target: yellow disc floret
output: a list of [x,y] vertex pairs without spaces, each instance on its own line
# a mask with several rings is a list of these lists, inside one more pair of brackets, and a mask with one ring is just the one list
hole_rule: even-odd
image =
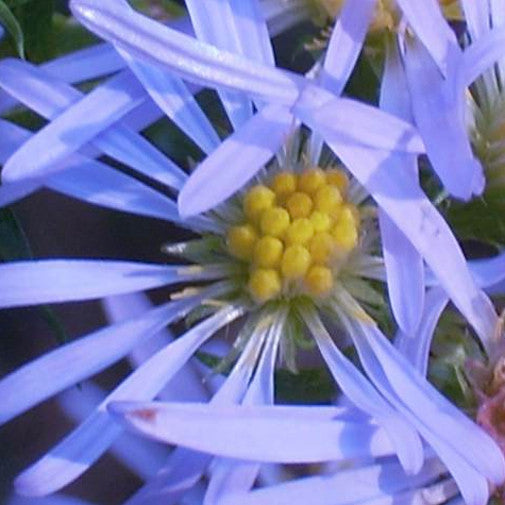
[[298,182],[298,190],[306,193],[310,195],[316,192],[318,188],[325,184],[325,175],[324,171],[319,168],[314,168],[303,171],[300,175]]
[[280,239],[270,236],[265,236],[258,240],[255,245],[253,254],[254,264],[260,267],[267,268],[274,268],[278,266],[282,257],[283,249],[283,244]]
[[324,296],[330,293],[333,286],[333,274],[330,268],[318,265],[313,265],[308,271],[305,277],[304,281],[307,288],[310,293],[316,296]]
[[308,243],[312,237],[314,233],[314,227],[310,220],[306,218],[301,218],[299,219],[295,219],[290,225],[286,231],[285,236],[285,241],[287,245],[299,244],[304,245]]
[[304,247],[300,245],[292,245],[287,248],[284,253],[281,262],[281,272],[286,279],[295,279],[303,277],[309,268],[311,261],[311,257],[309,251]]
[[258,238],[258,236],[253,226],[249,224],[239,226],[234,226],[229,229],[227,235],[227,247],[231,254],[235,257],[242,260],[251,260],[254,245]]
[[307,217],[310,215],[313,206],[313,202],[310,196],[303,192],[295,192],[287,199],[286,203],[286,207],[292,219]]
[[279,197],[281,199],[295,192],[297,185],[297,177],[295,173],[289,172],[281,172],[276,174],[270,186],[278,198]]
[[259,268],[252,272],[249,280],[248,287],[251,294],[256,301],[263,303],[278,296],[281,291],[281,281],[278,270],[272,269],[267,269]]
[[260,222],[260,229],[262,234],[277,237],[282,236],[290,224],[290,218],[288,213],[283,207],[274,207],[265,210],[261,215]]
[[244,222],[227,230],[227,249],[232,256],[247,263],[248,291],[255,303],[263,303],[281,297],[290,297],[303,294],[321,298],[331,294],[341,263],[358,243],[360,217],[358,209],[346,199],[348,178],[341,170],[333,169],[326,172],[317,167],[304,170],[297,174],[287,170],[278,173],[263,185],[255,185],[245,193],[243,200]]
[[260,217],[261,213],[265,210],[272,207],[275,202],[275,193],[267,187],[263,185],[257,185],[250,189],[246,194],[243,201],[243,207],[245,215],[249,220],[253,221]]

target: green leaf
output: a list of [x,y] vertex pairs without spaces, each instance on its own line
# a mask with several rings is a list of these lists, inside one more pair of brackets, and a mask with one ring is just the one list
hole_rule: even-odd
[[25,49],[29,59],[36,62],[42,62],[52,57],[54,52],[53,35],[53,24],[54,0],[33,0],[30,2],[24,3],[15,9],[15,12],[24,32],[25,42]]
[[20,225],[13,212],[9,208],[0,209],[0,260],[7,261],[29,259],[33,256],[32,255],[27,239]]
[[501,191],[501,195],[496,195],[486,192],[482,198],[475,199],[466,204],[453,201],[449,203],[446,215],[449,221],[459,238],[467,240],[477,240],[486,243],[499,246],[505,245],[505,221],[503,217],[505,214],[505,191]]
[[25,58],[24,47],[24,39],[23,32],[21,26],[16,18],[12,12],[3,0],[0,0],[0,22],[11,36],[15,43],[17,51],[20,57],[24,59]]
[[295,374],[287,370],[282,369],[275,372],[275,392],[276,402],[286,404],[329,404],[337,392],[336,385],[329,373],[324,369],[309,368],[311,369],[304,369]]

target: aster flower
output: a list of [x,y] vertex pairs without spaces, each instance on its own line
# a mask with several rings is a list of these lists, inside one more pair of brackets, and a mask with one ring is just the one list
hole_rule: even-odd
[[[52,377],[25,396],[11,399],[6,408],[6,419],[62,388],[106,366],[123,355],[141,338],[202,304],[216,313],[191,329],[186,335],[160,351],[121,384],[79,428],[57,448],[24,474],[18,482],[25,492],[42,493],[58,488],[82,473],[106,448],[116,436],[119,430],[105,414],[105,405],[112,400],[152,398],[203,341],[208,338],[220,327],[248,313],[249,323],[238,337],[237,347],[244,346],[227,386],[220,389],[220,398],[224,397],[227,403],[245,402],[270,403],[272,396],[271,376],[283,327],[293,324],[293,311],[305,321],[344,392],[362,409],[371,413],[385,428],[405,466],[412,471],[421,465],[420,443],[415,430],[406,423],[402,415],[435,446],[454,445],[454,436],[461,436],[461,430],[451,434],[452,425],[440,426],[416,405],[422,399],[432,406],[442,406],[462,423],[464,434],[477,445],[488,447],[487,462],[479,460],[485,468],[484,473],[495,481],[500,481],[503,461],[490,441],[445,401],[431,390],[427,384],[408,374],[400,377],[417,393],[406,398],[396,375],[403,365],[400,358],[352,297],[346,295],[353,289],[345,281],[345,276],[378,276],[373,258],[362,256],[364,241],[358,239],[362,224],[352,206],[353,194],[337,184],[343,177],[339,171],[335,182],[319,170],[306,170],[298,149],[294,149],[259,175],[260,189],[246,188],[244,193],[205,216],[186,222],[192,229],[216,235],[221,246],[203,239],[200,243],[169,247],[168,251],[198,262],[202,268],[175,266],[170,267],[114,262],[46,262],[5,265],[1,273],[9,288],[3,306],[89,298],[147,289],[174,282],[224,280],[195,292],[187,292],[179,299],[116,326],[104,330],[99,334],[61,349],[6,378],[1,384],[7,393],[43,370]],[[99,149],[112,151],[124,162],[142,169],[144,158],[135,157],[123,139],[135,139],[135,147],[145,150],[136,136],[126,132],[116,122],[148,98],[130,74],[125,73],[78,101],[75,106],[65,104],[66,110],[12,156],[5,166],[6,174],[25,182],[19,169],[20,160],[32,160],[26,170],[29,176],[45,178],[63,172],[64,166],[54,164],[92,140]],[[284,226],[282,216],[289,214],[289,220],[304,219],[290,214],[304,209],[303,203],[292,205],[286,200],[273,177],[272,170],[286,180],[296,181],[297,186],[303,178],[320,182],[313,192],[302,184],[305,201],[317,202],[330,227],[327,261],[324,253],[317,275],[310,275],[308,261],[303,262],[304,254],[283,255],[301,239],[300,251],[306,251],[303,227],[294,231],[291,243],[282,243],[283,253],[280,265],[268,263],[278,247],[268,245],[256,255],[256,243],[267,236],[276,238],[270,227]],[[239,138],[243,156],[239,161],[249,179],[268,161],[276,145],[285,138],[286,128],[293,129],[292,115],[282,107],[268,106],[253,117],[217,150],[213,162],[230,149],[232,154],[237,154],[237,144],[233,149],[233,142]],[[319,318],[319,313],[323,308],[332,312],[352,337],[376,389],[348,362],[331,340]],[[361,105],[334,98],[315,87],[308,87],[296,107],[310,118],[311,95],[339,105],[341,109],[361,113],[361,117],[388,121],[394,134],[413,132],[408,124]],[[168,93],[161,94],[151,78],[162,78],[158,71],[124,55],[159,105],[172,105],[172,116],[184,120],[189,119],[167,99]],[[300,444],[285,446],[292,461],[311,461],[322,457],[323,444],[319,443],[310,448],[300,436],[308,431],[303,421],[291,435]],[[347,456],[369,454],[369,439],[359,440],[363,430],[356,428],[357,435],[331,447],[331,458],[337,458],[345,449]],[[445,236],[445,243],[449,244],[448,256],[463,268],[463,283],[471,292],[456,293],[455,285],[449,285],[459,301],[475,303],[472,281],[465,285],[466,266],[459,252]],[[96,352],[87,354],[86,361],[63,377],[54,375],[54,364],[61,366],[74,352],[90,345]],[[363,140],[357,127],[338,136],[322,115],[322,133],[335,143],[349,137]],[[223,99],[234,117],[237,123],[241,121],[243,97],[225,93]],[[177,189],[184,180],[177,168],[167,163],[167,169],[160,180]],[[105,106],[96,122],[87,128],[75,129],[75,123],[81,125],[92,105],[96,107]],[[299,77],[270,70],[272,82],[305,83]],[[394,147],[397,143],[372,130],[377,136],[369,135],[368,140],[376,147]],[[33,158],[33,149],[57,139],[61,139],[52,153]],[[280,120],[280,126],[273,130],[274,138],[264,140],[263,122],[265,118],[273,122]],[[196,121],[195,131],[185,125],[195,138],[214,138],[205,134],[208,122]],[[426,200],[422,222],[435,220],[440,235],[438,218]],[[101,341],[113,332],[116,336],[115,346],[101,354]],[[387,198],[383,198],[384,207],[397,219],[401,211]],[[50,84],[55,80],[36,80],[36,69],[29,69],[30,80],[24,92],[35,82]],[[244,180],[231,180],[224,190],[234,195]],[[272,92],[283,99],[283,90],[263,88],[263,98],[272,99]],[[436,265],[434,254],[427,251],[427,235],[415,241],[424,240],[423,254]],[[355,162],[354,146],[345,145],[340,150]],[[254,255],[250,258],[244,256],[249,251],[247,230],[254,241]],[[303,416],[333,416],[335,411],[316,411],[311,414],[302,412]],[[254,70],[265,71],[261,64],[249,71],[243,63],[241,69],[254,79]],[[263,442],[251,449],[268,451],[267,439],[260,438]],[[263,212],[272,211],[276,212],[273,219],[263,219]],[[386,444],[383,431],[379,436],[378,450]],[[198,46],[205,49],[204,58],[216,52],[213,48]],[[178,100],[189,97],[183,87],[181,93],[174,95]],[[407,180],[406,185],[414,188],[414,197],[420,200],[419,191]],[[166,211],[165,218],[179,219],[175,212]],[[240,79],[231,81],[233,85],[250,86]],[[439,263],[437,272],[448,282],[449,275],[443,273]],[[58,286],[51,282],[63,274],[63,281]],[[194,101],[188,99],[190,111],[196,111]],[[121,136],[120,150],[112,140],[118,141],[118,129]],[[254,324],[257,318],[264,318],[266,324]],[[93,279],[100,275],[101,284],[97,286]],[[151,170],[148,175],[156,179],[156,170]],[[484,308],[486,299],[477,291]],[[8,69],[18,65],[10,62],[4,66]],[[32,103],[33,97],[27,92],[27,103]],[[315,252],[309,248],[310,259],[315,258]],[[191,39],[180,39],[187,43],[193,48]],[[258,229],[264,237],[253,237]],[[328,196],[316,196],[320,189]],[[254,215],[258,205],[262,216]],[[459,460],[455,455],[451,464],[456,465]],[[167,209],[174,203],[166,198]],[[117,135],[114,139],[102,137],[111,134]],[[154,152],[148,161],[151,169]],[[62,456],[73,463],[62,462]],[[130,207],[122,199],[123,208]],[[343,236],[348,243],[339,242]],[[144,112],[140,119],[147,121]],[[217,198],[224,200],[223,192]],[[187,202],[200,203],[188,198]],[[236,423],[245,429],[244,423]],[[252,86],[259,84],[253,79]]]

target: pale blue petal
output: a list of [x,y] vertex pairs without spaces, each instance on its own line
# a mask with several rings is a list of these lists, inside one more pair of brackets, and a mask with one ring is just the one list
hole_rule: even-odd
[[293,108],[293,113],[302,120],[312,129],[322,134],[326,141],[352,142],[378,148],[401,152],[420,153],[424,152],[424,146],[413,125],[376,108],[366,104],[350,99],[336,97],[330,93],[314,85],[307,84],[298,100]]
[[176,302],[154,309],[143,316],[115,325],[104,328],[63,346],[27,364],[0,381],[0,389],[3,399],[0,409],[0,423],[5,422],[61,391],[85,378],[93,375],[125,356],[136,344],[154,334],[170,320],[174,319],[190,305],[186,302]]
[[157,353],[119,385],[100,405],[90,417],[46,455],[20,475],[15,482],[16,489],[19,493],[29,495],[41,495],[51,493],[70,483],[88,469],[108,448],[122,430],[107,413],[107,406],[111,401],[134,400],[140,401],[152,399],[187,361],[200,345],[213,335],[221,327],[229,323],[241,315],[241,310],[233,306],[229,306],[195,326],[182,337]]
[[[208,394],[201,378],[193,364],[189,361],[176,375],[169,385],[159,393],[159,397],[165,401],[204,401],[208,398]],[[146,311],[151,309],[152,305],[146,295],[142,293],[134,293],[120,296],[106,298],[103,302],[104,309],[109,322],[116,323],[129,318],[143,315]],[[138,368],[153,355],[174,340],[170,331],[165,328],[148,341],[139,344],[129,354],[129,360],[134,368]]]
[[[491,438],[427,382],[391,344],[375,325],[363,324],[357,321],[367,341],[381,365],[392,388],[405,405],[413,412],[416,417],[434,433],[445,441],[470,464],[494,483],[499,484],[505,480],[505,460],[499,448]],[[464,446],[460,443],[465,440]]]
[[[69,109],[62,113],[35,135],[6,162],[2,174],[5,182],[44,175],[57,171],[61,169],[57,164],[67,155],[78,149],[87,142],[117,121],[128,112],[145,100],[146,95],[144,90],[135,78],[130,74],[123,73],[119,75],[92,91]],[[4,62],[1,68],[0,78],[5,86],[5,80],[11,76],[9,68],[17,64],[12,61]],[[36,97],[31,93],[29,99],[33,101]],[[66,101],[60,106],[67,106]],[[50,145],[51,149],[46,148]]]
[[489,31],[468,47],[463,54],[462,70],[464,85],[468,86],[474,81],[486,70],[498,61],[503,59],[503,45],[505,42],[505,30],[502,26]]
[[382,209],[379,208],[379,220],[383,255],[386,268],[387,282],[387,287],[392,310],[399,327],[408,335],[414,336],[420,323],[424,304],[424,266],[423,261],[417,250]]
[[[10,204],[45,186],[64,194],[94,204],[118,210],[161,219],[175,221],[180,220],[177,208],[173,201],[138,181],[115,170],[100,162],[91,160],[76,154],[67,158],[64,164],[66,170],[61,172],[46,179],[29,181],[24,180],[0,186],[0,207]],[[5,140],[0,147],[0,164],[25,141],[31,136],[30,132],[4,120],[0,120],[0,127]]]
[[[117,71],[125,67],[125,63],[110,44],[100,44],[87,48],[83,49],[45,63],[40,66],[46,73],[71,84],[100,77]],[[5,92],[0,90],[0,113],[4,113],[9,109],[16,105],[17,101]]]
[[[422,258],[416,249],[383,210],[380,207],[378,212],[383,254],[387,277],[387,285],[392,311],[399,326],[406,334],[413,334],[419,324],[424,305],[424,267]],[[380,100],[380,108],[405,120],[411,120],[411,111],[406,78],[398,48],[396,42],[392,42],[387,45],[386,59],[381,87]],[[413,183],[418,180],[416,156],[398,155],[398,164],[402,164],[407,173],[411,174]]]
[[[416,404],[417,396],[400,399],[391,388],[391,384],[385,374],[387,370],[382,367],[370,345],[367,333],[380,330],[356,320],[354,325],[363,332],[365,338],[360,337],[357,333],[352,335],[362,363],[368,374],[382,393],[418,430],[423,437],[433,448],[457,482],[460,489],[468,504],[477,505],[485,505],[489,494],[486,478],[473,465],[465,456],[467,445],[461,446],[461,438],[455,441],[452,433],[447,433],[447,426],[440,423],[438,417],[426,419],[426,413],[414,413],[417,409]],[[487,443],[491,442],[491,449],[495,457],[504,458],[489,437]],[[464,416],[443,397],[444,407],[449,406],[449,410],[456,410],[458,416]],[[479,434],[479,428],[473,425],[473,430],[468,430],[472,435]],[[414,412],[405,403],[414,404]],[[403,366],[410,370],[410,366],[404,362]],[[480,431],[481,436],[485,439],[487,435]],[[467,418],[467,423],[472,423]]]
[[[225,140],[216,151],[206,158],[192,174],[179,195],[179,211],[182,217],[198,214],[214,207],[241,189],[274,155],[287,137],[291,128],[294,127],[294,117],[283,107],[272,105],[261,110],[245,125]],[[213,189],[209,192],[209,183]]]
[[[179,223],[180,219],[177,207],[174,201],[139,181],[104,164],[76,154],[67,158],[64,164],[69,168],[50,177],[44,181],[44,185],[53,190],[81,200],[91,204],[140,215]],[[13,184],[27,184],[22,181]]]
[[251,61],[226,51],[222,51],[163,26],[125,7],[122,3],[116,4],[112,1],[92,0],[72,0],[70,5],[76,18],[91,30],[144,61],[160,65],[167,70],[175,71],[181,77],[213,87],[221,87],[245,92],[257,97],[290,105],[296,100],[303,80],[300,76]]
[[467,29],[473,41],[475,41],[489,30],[490,26],[490,10],[488,0],[461,0],[461,4],[465,19]]
[[313,407],[219,407],[198,404],[136,403],[125,402],[111,406],[115,415],[131,428],[159,441],[183,445],[193,449],[226,457],[257,461],[282,462],[286,463],[330,461],[336,459],[374,455],[390,454],[391,446],[378,429],[366,424],[353,424],[332,418],[331,408]]
[[[171,455],[167,463],[154,479],[150,481],[127,501],[126,505],[158,505],[161,499],[165,505],[173,505],[179,502],[180,497],[191,488],[200,479],[211,460],[210,455],[197,452],[178,446]],[[255,355],[261,346],[265,336],[265,332],[263,328],[260,332],[252,335],[234,367],[222,386],[211,400],[211,405],[222,405],[238,403],[243,398],[253,372],[253,367],[248,363],[255,363]]]
[[[203,3],[196,0],[186,0],[186,5],[194,27],[197,38],[202,41],[231,53],[242,54],[242,47],[238,30],[235,21],[235,16],[228,0],[207,0]],[[232,125],[235,130],[252,116],[252,104],[245,94],[224,90],[217,90]]]
[[383,427],[391,440],[402,464],[409,473],[416,473],[421,468],[423,461],[423,450],[421,441],[415,430],[399,416],[392,407],[373,386],[340,351],[320,321],[315,317],[307,313],[302,313],[304,320],[311,332],[327,365],[344,395],[355,405],[360,409],[369,414]]
[[158,68],[133,58],[126,51],[119,50],[136,76],[142,83],[151,97],[175,124],[187,135],[206,153],[213,151],[219,144],[220,140],[214,128],[182,80],[175,76],[169,75]]
[[86,501],[76,497],[64,495],[53,495],[49,497],[39,498],[35,499],[21,496],[17,495],[13,495],[6,503],[6,505],[93,505],[93,502]]
[[[164,464],[168,455],[168,451],[158,444],[124,433],[110,448],[110,453],[119,461],[142,479],[146,480],[154,475]],[[78,424],[86,419],[99,404],[105,399],[106,393],[89,381],[66,391],[58,397],[58,403],[65,415]]]
[[[266,22],[272,15],[265,11],[266,3],[261,4],[256,0],[229,0],[234,17],[240,44],[240,53],[256,61],[262,62],[268,65],[275,65],[273,49],[270,39]],[[291,7],[285,4],[284,9],[287,10]],[[295,3],[291,1],[291,4]],[[289,2],[284,3],[289,4]]]
[[492,286],[501,282],[505,279],[505,253],[503,253],[488,259],[476,260],[472,260],[468,262],[471,271],[478,285],[485,288]]
[[305,20],[309,19],[309,11],[307,2],[304,0],[291,0],[280,2],[277,0],[262,0],[261,5],[262,11],[268,21],[268,28],[273,37],[296,25]]
[[449,71],[454,62],[450,60],[454,58],[458,51],[456,38],[452,30],[444,18],[437,0],[397,0],[398,4],[409,23],[444,75]]
[[356,2],[348,1],[344,3],[342,10],[333,28],[332,33],[325,56],[323,68],[321,74],[321,85],[338,96],[342,93],[346,83],[351,74],[362,48],[368,28],[373,16],[376,2],[375,0],[364,0]]
[[189,280],[202,280],[222,277],[224,274],[203,269],[197,270],[190,266],[169,266],[127,261],[71,259],[65,260],[48,260],[20,261],[0,264],[0,282],[3,288],[0,294],[0,308],[49,303],[58,303],[99,298],[101,297],[144,290]]
[[378,204],[418,250],[435,274],[448,295],[474,328],[484,344],[488,346],[493,334],[497,319],[496,313],[490,300],[476,285],[468,269],[467,263],[457,242],[446,222],[426,197],[418,185],[413,183],[411,175],[390,153],[341,142],[329,142],[329,146],[341,159],[346,166],[373,197]]
[[408,81],[412,99],[412,107],[416,123],[424,140],[428,156],[438,176],[449,193],[458,198],[468,200],[473,194],[481,194],[485,183],[482,167],[472,153],[464,118],[464,90],[459,84],[452,73],[444,79],[435,63],[420,42],[415,39],[407,41],[405,60]]
[[[124,78],[118,77],[119,81],[112,80],[104,85],[106,95],[98,88],[82,100],[82,94],[58,79],[49,77],[35,67],[17,60],[5,60],[0,64],[1,70],[0,85],[37,112],[49,119],[55,118],[60,112],[64,113],[54,121],[64,124],[57,127],[47,126],[24,147],[19,151],[34,149],[44,140],[53,145],[52,138],[56,137],[63,142],[67,139],[68,146],[66,152],[60,153],[60,158],[78,148],[90,139],[88,129],[84,127],[90,116],[88,107],[100,107],[100,100],[114,100],[106,93],[109,86],[113,92],[120,95],[123,84],[128,88],[132,82],[133,77],[129,77],[127,73],[123,74]],[[118,125],[114,129],[105,131],[94,140],[95,146],[114,158],[159,182],[179,189],[186,178],[185,173],[144,138],[125,127]],[[61,120],[64,116],[69,117],[70,125]],[[75,123],[82,127],[82,133],[76,131]],[[6,163],[6,171],[13,160]],[[55,167],[48,167],[48,171],[54,171]],[[129,109],[125,109],[120,115],[127,113]],[[20,80],[25,85],[19,86]],[[106,121],[103,130],[108,125]],[[118,90],[113,89],[117,84]],[[42,141],[37,138],[40,134]],[[16,152],[15,157],[21,155]],[[79,137],[84,135],[84,140]]]
[[309,503],[313,505],[341,505],[375,503],[382,503],[372,501],[422,486],[437,478],[445,470],[435,457],[427,462],[419,473],[412,476],[406,475],[399,464],[393,460],[379,464],[343,470],[331,475],[320,475],[296,479],[273,486],[257,489],[250,493],[227,497],[220,505],[231,505],[238,503],[242,505],[290,505],[301,503]]
[[430,346],[438,320],[448,302],[447,296],[443,290],[437,286],[428,291],[425,302],[424,311],[422,314],[421,323],[415,333],[409,334],[399,331],[395,340],[395,345],[398,349],[411,363],[421,376],[426,376],[428,364]]

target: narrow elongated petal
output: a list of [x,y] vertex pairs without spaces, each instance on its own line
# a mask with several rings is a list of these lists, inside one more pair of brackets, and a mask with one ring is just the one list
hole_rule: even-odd
[[434,479],[444,471],[444,466],[435,457],[426,463],[421,471],[415,475],[410,476],[406,475],[399,464],[393,460],[384,463],[340,471],[332,475],[321,475],[302,478],[255,490],[250,493],[227,497],[222,501],[222,505],[231,505],[236,502],[245,505],[291,505],[295,503],[310,503],[314,505],[346,505],[350,503],[365,503],[369,500],[380,499],[410,489],[420,487]]
[[[214,207],[235,193],[259,171],[270,159],[274,155],[288,135],[290,130],[294,125],[294,118],[286,108],[272,105],[263,109],[252,118],[245,126],[226,139],[216,151],[202,162],[193,173],[179,194],[179,210],[182,217],[198,214]],[[209,192],[209,185],[212,181],[213,190]]]
[[[202,379],[193,363],[189,363],[181,369],[168,386],[160,392],[159,397],[165,401],[205,401],[209,396]],[[109,321],[115,323],[137,316],[141,316],[153,307],[145,293],[133,293],[130,294],[106,298],[103,302],[105,312]],[[173,337],[169,329],[164,328],[147,342],[142,342],[129,353],[129,360],[134,368],[138,368],[154,354],[173,341]]]
[[[424,305],[424,267],[422,257],[413,245],[383,210],[380,207],[378,212],[383,254],[387,277],[387,287],[394,316],[400,328],[407,334],[414,334],[419,324]],[[405,120],[412,120],[411,106],[406,78],[397,44],[392,41],[388,42],[380,95],[380,108]],[[418,179],[417,158],[412,155],[396,154],[395,162],[410,174],[414,185]]]
[[426,0],[414,2],[410,0],[397,0],[400,7],[403,13],[422,43],[427,49],[430,54],[443,74],[447,74],[454,63],[450,58],[454,58],[458,50],[456,38],[448,24],[445,20],[440,9],[439,3],[435,0]]
[[475,260],[469,261],[469,267],[476,281],[479,286],[487,288],[500,283],[505,279],[505,254],[503,253],[488,259],[482,260]]
[[[49,77],[35,67],[17,60],[5,60],[0,64],[1,70],[0,85],[37,112],[49,119],[53,119],[61,113],[69,118],[68,123],[58,118],[60,126],[55,128],[48,126],[39,134],[52,146],[52,136],[60,137],[68,143],[66,152],[59,153],[61,157],[76,150],[85,142],[90,139],[88,129],[84,127],[89,120],[91,109],[95,118],[94,107],[99,107],[93,100],[113,99],[98,89],[83,98],[83,94],[54,77]],[[99,130],[91,136],[98,135],[91,143],[110,156],[159,182],[179,189],[186,177],[185,173],[144,138],[120,124],[110,130],[106,129],[108,123],[104,122],[104,133],[98,136]],[[117,86],[115,92],[119,97],[124,84],[126,93],[134,78],[125,73],[123,78],[118,77],[119,83],[115,79],[103,86],[106,90],[110,85],[113,89]],[[48,166],[45,171],[43,166],[35,169],[43,175],[46,171],[52,172],[65,167],[64,162],[56,167]],[[23,149],[27,149],[29,155],[33,142],[37,148],[37,134]],[[76,130],[75,124],[79,124],[83,131]],[[119,116],[128,112],[127,107]],[[19,86],[19,81],[23,82],[23,86]]]
[[[201,477],[213,457],[209,454],[193,451],[184,447],[177,447],[171,454],[166,465],[158,474],[128,500],[124,505],[156,505],[162,497],[164,505],[173,505],[179,502],[181,496],[192,487]],[[210,405],[221,405],[234,404],[241,401],[247,389],[253,370],[251,363],[256,363],[257,355],[264,341],[266,330],[262,327],[252,335],[234,367],[222,386],[210,401]]]
[[460,199],[467,200],[474,194],[480,194],[484,187],[484,179],[482,167],[473,155],[466,129],[463,110],[464,100],[463,91],[452,72],[445,80],[421,43],[415,39],[408,42],[405,59],[408,81],[412,97],[412,106],[415,119],[425,143],[428,156],[435,170],[448,192]]
[[[169,452],[158,444],[154,444],[149,441],[125,433],[110,447],[110,452],[116,459],[141,478],[145,480],[153,476],[164,464]],[[58,404],[63,410],[66,416],[78,424],[86,419],[96,406],[104,400],[107,394],[89,380],[87,382],[64,392],[58,398]]]
[[[78,148],[111,125],[144,100],[146,96],[145,91],[133,76],[125,73],[114,78],[91,92],[69,109],[61,114],[45,127],[10,158],[5,165],[2,173],[5,181],[10,181],[39,176],[59,169],[53,165],[58,162],[66,155]],[[8,67],[2,66],[2,77]]]
[[[140,182],[113,169],[103,163],[86,158],[78,154],[74,154],[65,160],[65,170],[46,179],[22,181],[0,185],[0,206],[7,205],[23,198],[44,185],[56,191],[92,204],[132,213],[166,220],[179,221],[179,215],[175,203],[170,199],[164,196]],[[0,147],[0,163],[4,163],[7,158],[24,142],[32,135],[29,131],[6,121],[0,119],[0,127],[5,140]]]
[[376,0],[365,0],[357,2],[346,1],[333,29],[326,53],[321,78],[321,85],[338,96],[341,94],[358,58],[374,12]]
[[0,408],[0,424],[5,422],[70,386],[96,373],[125,356],[136,344],[152,335],[191,306],[188,302],[176,302],[154,309],[139,317],[101,329],[53,351],[20,368],[0,381],[0,391],[4,399]]
[[[189,13],[198,39],[231,53],[242,54],[242,46],[235,20],[235,15],[228,0],[209,0],[204,3],[193,0],[187,0],[186,5]],[[245,94],[232,91],[218,89],[218,93],[232,125],[235,129],[248,120],[252,113],[252,103]],[[227,29],[223,30],[224,25]]]
[[338,98],[326,91],[308,83],[293,109],[294,114],[301,119],[314,130],[320,132],[327,141],[352,142],[378,148],[401,152],[420,153],[424,152],[424,146],[414,127],[409,123],[376,108],[354,100],[345,98]]
[[410,334],[399,331],[395,341],[395,345],[398,349],[411,363],[421,376],[426,376],[428,364],[429,352],[435,328],[438,322],[439,318],[448,302],[448,298],[444,291],[439,287],[434,287],[427,293],[425,306],[420,323],[415,333]]
[[12,262],[0,265],[0,279],[3,289],[0,295],[0,308],[49,303],[57,303],[98,298],[111,295],[138,291],[189,280],[219,277],[223,274],[206,275],[204,269],[187,266],[169,266],[110,260],[41,260]]
[[423,451],[421,441],[415,430],[399,416],[392,407],[380,394],[374,387],[339,350],[318,318],[313,316],[308,313],[304,313],[304,319],[314,337],[326,363],[340,388],[349,400],[360,409],[369,414],[384,428],[391,440],[402,464],[409,473],[416,473],[423,464]]
[[[273,49],[268,31],[266,20],[270,22],[273,16],[268,10],[265,2],[260,6],[258,2],[254,0],[229,0],[230,5],[233,13],[239,39],[241,54],[242,54],[256,61],[265,63],[267,65],[275,65]],[[294,7],[287,5],[282,7],[286,10]],[[303,6],[299,5],[300,10],[303,10]]]
[[[358,425],[327,418],[330,411],[321,411],[321,407],[307,417],[306,408],[268,407],[211,407],[195,404],[125,403],[112,406],[113,412],[132,428],[160,441],[182,445],[198,450],[222,456],[257,461],[284,462],[317,462],[356,456],[388,454],[391,449],[390,445],[378,429],[367,425]],[[299,409],[302,413],[301,419],[295,419]]]
[[[461,438],[456,439],[452,433],[446,431],[447,426],[436,421],[439,419],[426,418],[426,413],[417,414],[416,407],[412,411],[405,403],[417,402],[417,397],[405,398],[400,398],[393,389],[386,374],[387,370],[379,362],[367,338],[357,336],[361,330],[366,335],[365,325],[359,321],[354,321],[355,326],[362,329],[352,334],[362,363],[368,374],[381,392],[416,428],[425,439],[433,448],[456,481],[466,502],[473,505],[485,505],[489,496],[489,492],[486,478],[483,474],[481,469],[476,469],[473,461],[469,461],[465,455],[465,449],[461,447]],[[456,409],[450,403],[450,409]],[[496,453],[496,446],[492,450]],[[458,415],[464,415],[458,411]]]
[[433,271],[448,295],[474,328],[484,344],[488,346],[493,334],[497,319],[493,306],[488,297],[476,285],[468,269],[465,259],[457,242],[447,224],[422,192],[418,184],[414,184],[410,175],[406,173],[403,166],[392,165],[390,153],[347,144],[329,141],[330,147],[374,198],[378,205],[384,210],[420,253]]
[[[363,324],[361,328],[389,380],[391,386],[402,400],[417,417],[451,445],[455,450],[473,466],[493,482],[499,484],[505,480],[505,459],[498,447],[490,437],[436,390],[416,371],[412,369],[408,362],[387,340],[376,326]],[[461,440],[465,440],[465,446],[461,447]]]
[[131,57],[127,52],[119,50],[132,70],[145,87],[148,93],[173,122],[193,140],[204,152],[209,153],[219,145],[220,140],[214,128],[182,80],[175,76],[167,74],[157,67],[143,63],[142,61]]
[[472,39],[472,40],[476,40],[490,29],[490,12],[488,0],[461,0],[461,4],[463,9],[466,25]]
[[484,35],[480,37],[477,41],[473,42],[463,54],[463,63],[462,67],[464,85],[468,86],[480,76],[483,72],[491,67],[495,63],[499,61],[503,58],[503,53],[502,48],[505,41],[505,29],[501,26],[489,31]]
[[90,417],[43,458],[22,473],[15,481],[17,492],[29,495],[42,495],[56,491],[78,477],[92,465],[114,441],[121,431],[121,427],[112,420],[106,409],[109,402],[130,399],[141,401],[152,399],[187,361],[199,346],[214,334],[218,329],[241,315],[242,311],[233,306],[229,306],[191,329],[184,336],[160,351],[132,374],[103,401]]
[[126,8],[124,4],[111,1],[104,2],[96,0],[73,0],[70,5],[75,16],[92,31],[145,61],[160,65],[167,70],[172,70],[182,77],[208,86],[239,90],[249,93],[256,97],[291,105],[296,100],[300,86],[303,81],[299,76],[285,71],[281,71],[240,57],[225,51],[216,51],[215,47],[199,42],[194,39],[181,34]]

